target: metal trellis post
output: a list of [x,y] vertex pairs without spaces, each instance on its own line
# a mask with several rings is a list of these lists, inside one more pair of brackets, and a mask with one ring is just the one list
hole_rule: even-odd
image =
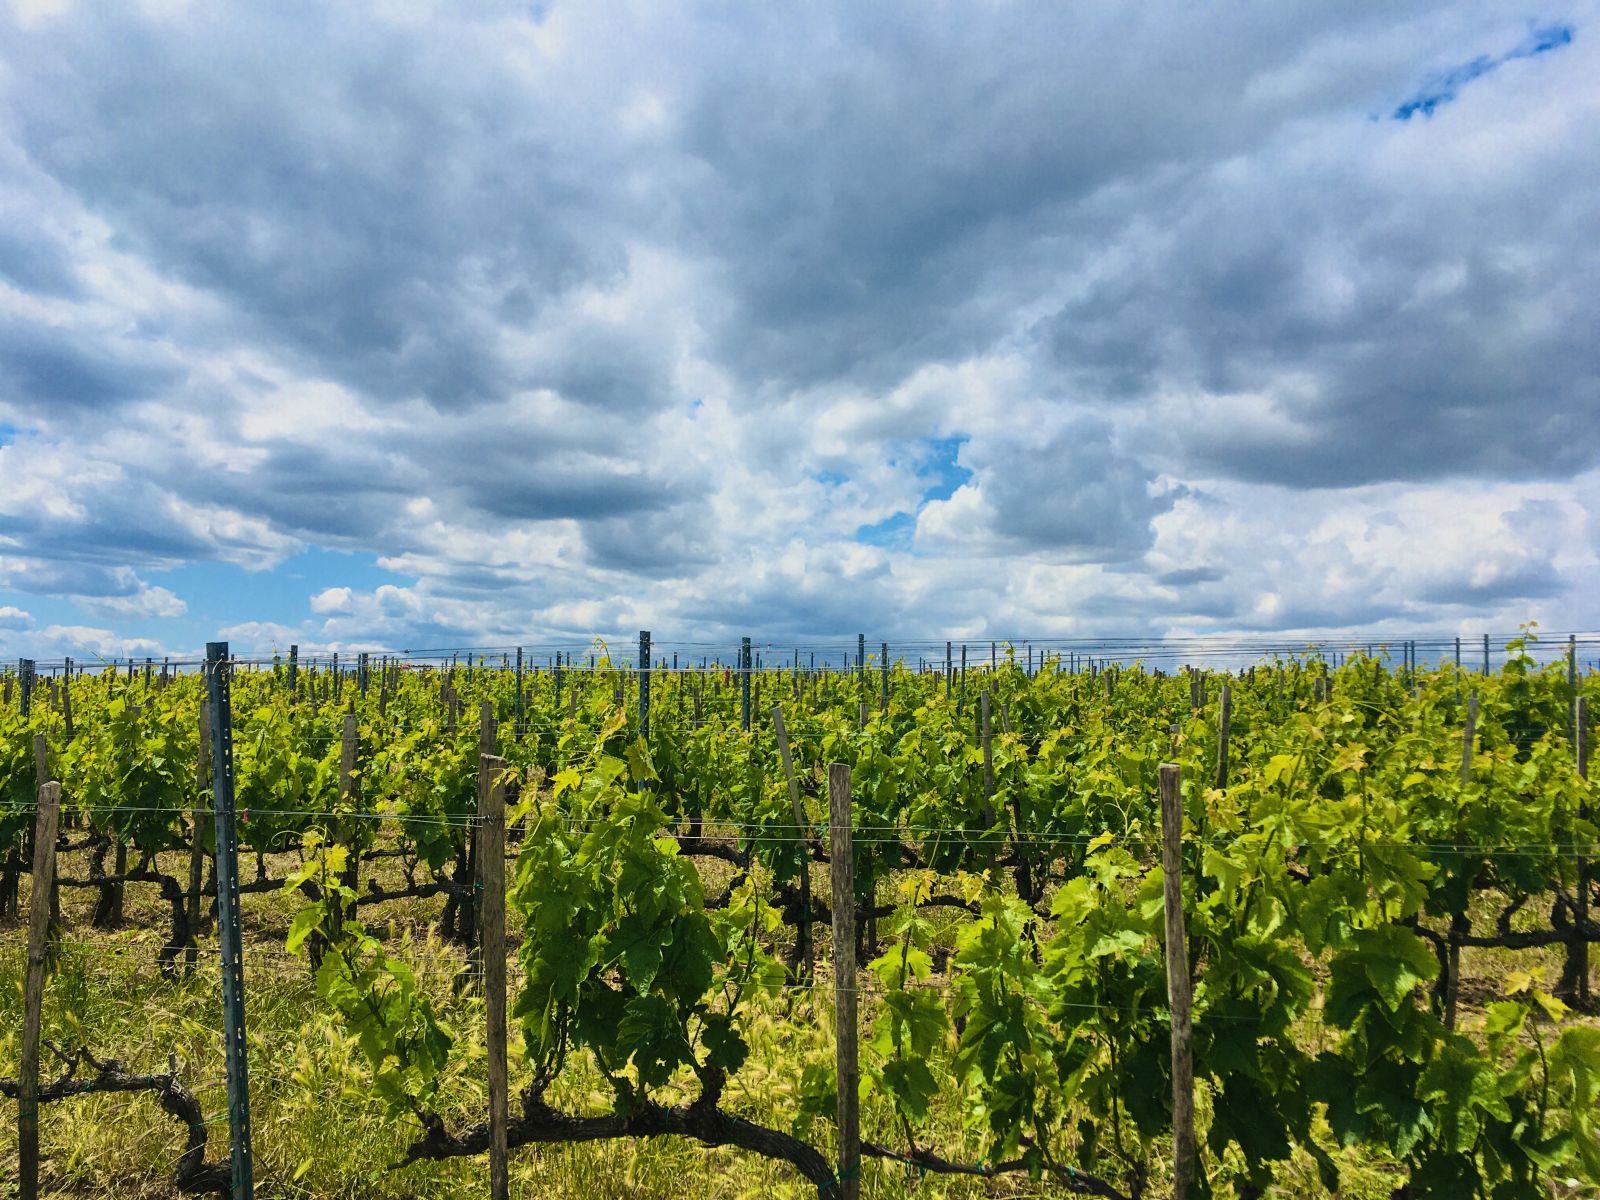
[[651,633],[642,629],[639,634],[639,736],[648,743],[650,724]]
[[516,649],[515,672],[514,736],[520,738],[524,731],[523,659],[523,648],[519,645]]
[[742,728],[747,731],[751,728],[751,667],[752,659],[751,638],[744,637],[741,644],[740,657],[741,691],[741,706]]
[[229,646],[227,642],[207,643],[206,668],[211,720],[213,801],[225,1050],[232,1171],[233,1200],[253,1200],[253,1182],[242,959],[241,954],[239,892],[234,802],[234,758],[231,719]]

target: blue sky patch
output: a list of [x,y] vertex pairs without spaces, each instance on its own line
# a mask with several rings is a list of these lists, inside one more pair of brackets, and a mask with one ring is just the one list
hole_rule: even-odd
[[965,436],[924,439],[922,446],[924,456],[919,473],[928,482],[922,494],[923,501],[946,500],[963,484],[973,477],[973,472],[957,463],[960,448],[968,440]]
[[893,550],[908,550],[915,527],[915,515],[905,512],[899,512],[874,524],[860,526],[855,532],[854,541]]
[[[195,561],[169,572],[152,574],[150,581],[177,592],[190,604],[185,619],[197,620],[203,628],[213,628],[235,618],[240,611],[263,614],[261,618],[293,621],[309,613],[309,598],[330,587],[348,587],[361,593],[385,584],[404,585],[412,581],[379,568],[375,554],[333,551],[314,546],[283,561],[272,570],[254,572],[227,562]],[[241,593],[250,598],[248,604],[239,604]]]
[[1441,107],[1455,100],[1461,88],[1474,80],[1490,73],[1510,61],[1532,57],[1553,51],[1572,43],[1574,27],[1564,22],[1532,28],[1528,36],[1515,48],[1498,56],[1480,55],[1465,63],[1428,77],[1414,96],[1398,106],[1391,115],[1394,120],[1406,121],[1417,115],[1430,117]]

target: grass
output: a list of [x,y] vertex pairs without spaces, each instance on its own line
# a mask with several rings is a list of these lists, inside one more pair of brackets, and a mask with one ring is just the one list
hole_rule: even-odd
[[[283,937],[299,899],[281,894],[245,896],[247,1014],[257,1195],[292,1200],[463,1200],[488,1193],[487,1159],[414,1164],[394,1171],[416,1127],[388,1120],[370,1090],[366,1068],[353,1042],[318,1002],[304,961],[284,953]],[[89,929],[93,891],[63,891],[65,933],[58,970],[46,989],[44,1037],[60,1046],[82,1045],[137,1070],[162,1071],[171,1052],[213,1124],[208,1160],[225,1160],[227,1130],[217,961],[207,946],[193,975],[165,979],[155,965],[166,917],[152,886],[128,887],[126,929],[110,933]],[[511,1158],[512,1195],[532,1200],[672,1200],[686,1196],[798,1200],[816,1193],[786,1165],[675,1138],[519,1149]],[[41,1111],[44,1195],[90,1199],[154,1200],[175,1195],[167,1177],[182,1143],[180,1129],[147,1094],[84,1097],[52,1104]],[[459,1041],[441,1092],[452,1127],[478,1119],[487,1108],[482,1001],[453,993],[462,951],[439,940],[430,926],[438,901],[387,904],[371,924],[401,945]],[[760,1123],[788,1128],[803,1065],[832,1060],[831,993],[823,988],[773,999],[756,1022],[750,1059],[730,1083],[725,1106]],[[935,1177],[876,1162],[863,1171],[865,1198],[1054,1197],[1063,1189],[1023,1178],[988,1180]],[[1536,970],[1553,979],[1558,951],[1473,950],[1464,954],[1464,1024],[1471,1026],[1511,969]],[[14,1075],[20,1040],[25,928],[0,929],[0,1074]],[[924,1139],[951,1158],[978,1162],[983,1150],[956,1100],[947,1096],[935,1109]],[[1342,1198],[1381,1200],[1400,1182],[1396,1167],[1357,1152],[1341,1150]],[[570,1069],[551,1096],[566,1111],[605,1111],[610,1103],[602,1078]],[[1284,1166],[1269,1198],[1327,1197],[1307,1155]],[[891,1114],[871,1096],[862,1112],[864,1137],[899,1144]],[[17,1149],[14,1122],[0,1122],[0,1179],[15,1177]],[[520,1045],[512,1025],[513,1094],[519,1082]],[[831,1128],[820,1123],[810,1134],[831,1154]],[[1574,1200],[1597,1192],[1575,1189],[1554,1193]],[[280,876],[292,859],[271,866]],[[1202,1121],[1210,1098],[1201,1090]]]

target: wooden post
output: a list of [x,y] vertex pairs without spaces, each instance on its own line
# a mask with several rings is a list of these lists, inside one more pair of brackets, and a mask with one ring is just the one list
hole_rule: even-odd
[[[1468,930],[1469,924],[1464,914],[1453,914],[1448,935],[1447,964],[1447,977],[1445,981],[1445,1024],[1447,1029],[1454,1030],[1456,1025],[1460,976],[1460,948],[1459,937]],[[1460,768],[1460,783],[1463,789],[1469,785],[1471,778],[1475,735],[1479,704],[1479,694],[1475,691],[1469,694],[1463,736],[1462,756]]]
[[75,731],[71,699],[71,684],[73,665],[71,657],[65,659],[65,669],[62,681],[62,707],[64,723],[63,737],[67,741],[71,741],[75,735]]
[[993,806],[993,798],[995,787],[992,747],[991,699],[989,691],[986,687],[980,693],[980,716],[984,779],[984,794],[985,798],[984,817],[986,828],[993,825],[995,818]]
[[1182,812],[1179,766],[1168,763],[1159,767],[1160,800],[1163,841],[1164,899],[1168,990],[1171,1015],[1171,1047],[1173,1095],[1174,1165],[1173,1200],[1186,1200],[1194,1179],[1196,1164],[1191,1012],[1191,984],[1188,961],[1186,924],[1182,894]]
[[346,713],[343,718],[341,737],[340,776],[340,791],[341,797],[348,800],[354,796],[354,781],[358,743],[358,725],[355,713]]
[[1215,786],[1219,789],[1225,788],[1227,779],[1231,725],[1231,684],[1224,684],[1220,690],[1219,703],[1219,749],[1216,781]]
[[[477,935],[480,918],[477,890],[482,886],[483,866],[479,825],[475,822],[467,838],[467,877],[473,888],[472,893],[463,898],[458,909],[458,930],[470,946],[464,983],[471,985],[471,974],[481,965],[481,942]],[[480,764],[482,760],[494,756],[497,740],[497,729],[492,700],[485,700],[480,703],[479,736]],[[477,782],[477,803],[480,816],[485,808],[489,780],[480,765]]]
[[829,768],[830,838],[832,927],[835,986],[837,1110],[839,1137],[839,1174],[841,1200],[857,1200],[859,1192],[860,1144],[859,1113],[859,1066],[857,1056],[857,985],[855,951],[855,912],[850,771],[848,764],[832,763]]
[[[341,799],[353,808],[356,797],[356,775],[359,735],[357,716],[353,712],[344,714],[341,735],[340,774],[339,786]],[[353,891],[357,889],[359,881],[360,846],[359,839],[350,838],[346,830],[344,838],[347,851],[346,865],[340,882]],[[346,916],[343,901],[332,909],[331,931],[336,937],[341,930]]]
[[1576,634],[1569,634],[1567,653],[1567,678],[1569,694],[1570,743],[1575,749],[1577,742],[1577,710],[1578,690],[1577,677]]
[[[41,732],[35,732],[32,739],[33,756],[35,768],[35,788],[40,788],[46,783],[52,780],[49,764],[49,749],[47,737]],[[26,859],[32,855],[35,848],[33,844],[33,829],[28,829],[22,857]],[[52,911],[58,911],[58,903]]]
[[[1576,768],[1580,781],[1586,783],[1588,776],[1588,739],[1587,698],[1580,695],[1575,702]],[[1580,932],[1586,930],[1589,919],[1589,885],[1587,880],[1588,860],[1581,852],[1577,858],[1577,922]],[[1586,938],[1577,942],[1577,993],[1580,1007],[1587,1012],[1590,999],[1589,961],[1588,943]],[[1587,801],[1580,801],[1579,813],[1580,819],[1587,820],[1589,816]]]
[[202,704],[199,716],[199,745],[196,762],[196,804],[191,816],[191,840],[185,917],[189,942],[185,950],[185,967],[192,972],[198,964],[198,938],[203,880],[204,846],[202,835],[201,804],[210,787],[209,757],[211,748],[210,705]]
[[20,1065],[18,1123],[20,1170],[20,1197],[24,1200],[36,1200],[38,1192],[38,1099],[40,1080],[40,1048],[43,992],[50,920],[50,897],[54,883],[56,843],[61,785],[53,780],[39,787],[29,908],[29,929],[24,996],[24,1014]]
[[958,716],[964,712],[965,684],[967,670],[968,648],[964,642],[961,647],[959,685],[958,689],[957,710]]
[[516,651],[514,686],[514,737],[520,738],[525,731],[523,682],[523,647],[517,646]]
[[43,732],[33,734],[33,750],[35,766],[36,786],[41,786],[52,778],[49,766],[48,740]]
[[803,963],[802,981],[808,982],[814,978],[814,945],[811,922],[810,857],[810,842],[806,816],[793,766],[789,743],[780,706],[774,705],[772,712],[774,734],[786,780],[800,853],[799,880],[802,914],[797,934],[799,944],[797,956]]
[[507,1006],[505,926],[505,806],[504,759],[486,754],[480,758],[480,772],[489,782],[480,791],[480,864],[482,869],[481,924],[480,936],[486,1005],[486,1041],[489,1099],[491,1200],[509,1200],[507,1145],[508,1127]]

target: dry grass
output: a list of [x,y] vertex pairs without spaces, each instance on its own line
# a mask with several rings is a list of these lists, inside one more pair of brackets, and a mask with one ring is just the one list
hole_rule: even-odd
[[[393,1171],[414,1128],[387,1120],[368,1087],[366,1070],[351,1041],[317,1000],[304,962],[284,954],[283,939],[298,898],[275,893],[245,897],[247,996],[257,1195],[305,1200],[462,1200],[487,1193],[487,1164],[481,1160],[415,1165]],[[64,891],[65,940],[45,1006],[46,1038],[61,1045],[85,1044],[136,1069],[161,1070],[172,1051],[215,1125],[209,1159],[226,1157],[226,1132],[217,965],[211,948],[191,977],[165,979],[155,965],[166,916],[152,886],[134,884],[127,889],[127,929],[109,934],[88,928],[94,892]],[[512,1194],[530,1200],[667,1200],[684,1196],[797,1200],[815,1193],[787,1167],[731,1150],[710,1150],[680,1138],[517,1151],[512,1158]],[[41,1115],[46,1196],[155,1200],[175,1194],[166,1179],[181,1142],[178,1128],[147,1094],[84,1098],[52,1104]],[[393,902],[366,919],[406,949],[461,1045],[443,1087],[453,1124],[475,1120],[486,1108],[481,1001],[455,995],[452,982],[463,955],[431,932],[439,900]],[[757,1022],[750,1061],[730,1084],[727,1105],[762,1123],[788,1127],[801,1072],[807,1061],[831,1062],[830,994],[823,989],[774,1000]],[[863,1195],[871,1200],[911,1194],[932,1198],[1060,1196],[1062,1190],[1024,1179],[994,1181],[943,1179],[874,1163],[865,1170]],[[1464,1020],[1470,1026],[1510,969],[1537,970],[1553,980],[1558,953],[1473,950],[1465,953]],[[14,1074],[20,1036],[23,929],[0,929],[0,1074]],[[982,1149],[956,1104],[947,1101],[934,1115],[927,1139],[951,1157],[977,1161]],[[1344,1197],[1379,1200],[1398,1182],[1393,1166],[1343,1151]],[[601,1111],[608,1097],[600,1077],[577,1075],[562,1082],[554,1099],[570,1110]],[[1269,1197],[1325,1197],[1308,1157],[1287,1165]],[[866,1136],[897,1143],[889,1113],[870,1098],[863,1116]],[[0,1179],[15,1175],[16,1137],[10,1120],[0,1124]],[[377,868],[391,887],[402,880],[399,864],[387,859]],[[278,877],[295,861],[283,855],[269,868]],[[513,1088],[521,1051],[513,1028]],[[161,865],[176,875],[182,866],[173,855]]]

